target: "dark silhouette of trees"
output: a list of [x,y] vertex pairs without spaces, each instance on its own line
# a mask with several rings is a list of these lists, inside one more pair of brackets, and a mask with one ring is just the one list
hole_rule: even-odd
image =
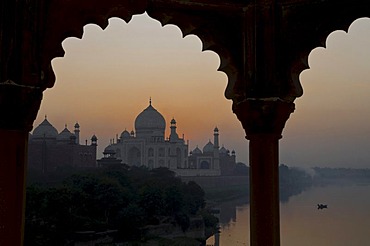
[[211,227],[217,225],[217,220],[204,210],[205,205],[204,192],[195,182],[184,183],[171,171],[166,168],[161,168],[150,170],[143,167],[135,167],[129,168],[124,165],[120,165],[77,173],[67,177],[57,177],[63,181],[56,184],[45,182],[48,178],[43,177],[41,184],[32,184],[27,188],[25,245],[68,245],[69,242],[73,242],[76,232],[83,231],[96,231],[117,230],[116,239],[126,241],[143,237],[143,228],[148,225],[159,225],[163,219],[181,227],[185,231],[190,226],[189,217],[201,214],[206,220],[206,224]]
[[281,164],[279,167],[279,175],[280,197],[280,201],[284,202],[288,202],[289,198],[294,195],[297,195],[301,193],[312,185],[312,177],[304,170],[299,168],[293,167],[288,167],[287,165]]

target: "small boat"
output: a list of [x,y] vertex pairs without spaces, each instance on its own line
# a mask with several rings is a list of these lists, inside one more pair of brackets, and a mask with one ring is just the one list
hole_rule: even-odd
[[317,209],[323,209],[328,208],[328,205],[324,204],[317,204]]

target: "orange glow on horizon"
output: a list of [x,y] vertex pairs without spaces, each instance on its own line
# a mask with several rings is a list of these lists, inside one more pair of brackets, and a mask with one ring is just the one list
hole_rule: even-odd
[[[34,125],[36,126],[43,120],[42,115],[47,114],[50,121],[60,132],[67,122],[70,131],[77,120],[81,127],[81,139],[89,139],[93,133],[98,137],[99,156],[112,138],[120,135],[123,130],[134,130],[134,122],[137,115],[148,106],[149,98],[152,97],[153,106],[165,117],[167,123],[166,138],[169,134],[169,121],[174,117],[177,122],[177,133],[190,141],[189,151],[198,145],[201,149],[211,138],[213,142],[213,128],[219,126],[221,144],[238,151],[238,145],[242,147],[238,152],[247,147],[242,128],[231,110],[231,101],[225,99],[224,92],[227,82],[227,75],[217,71],[220,61],[218,55],[210,51],[202,52],[202,44],[196,36],[192,35],[182,38],[182,33],[176,26],[170,25],[163,27],[145,14],[132,18],[129,24],[117,18],[110,18],[108,27],[104,30],[95,25],[85,25],[83,39],[69,38],[62,43],[65,50],[65,57],[54,59],[52,63],[57,79],[55,86],[44,93],[44,100],[37,119]],[[241,155],[238,159],[245,162],[245,156]],[[244,141],[244,147],[238,143]],[[239,134],[234,134],[236,127]]]
[[[216,125],[220,131],[220,145],[236,151],[237,161],[248,163],[248,143],[241,125],[231,110],[232,102],[226,99],[224,93],[227,83],[227,75],[217,71],[220,61],[218,55],[210,51],[202,52],[202,43],[196,36],[190,35],[183,38],[179,28],[172,25],[161,26],[159,22],[150,18],[147,14],[133,16],[128,24],[117,18],[110,18],[108,27],[104,30],[93,24],[85,25],[82,39],[68,38],[62,43],[65,53],[64,58],[55,58],[52,63],[57,79],[55,86],[44,92],[44,99],[34,126],[42,122],[44,115],[48,115],[48,119],[60,132],[66,123],[72,132],[74,123],[78,121],[81,126],[81,143],[95,134],[98,138],[98,151],[100,155],[111,139],[124,130],[134,130],[134,122],[137,115],[148,106],[148,100],[152,96],[154,107],[163,115],[167,122],[166,137],[169,133],[169,122],[173,117],[177,120],[178,134],[191,141],[189,151],[198,145],[201,149],[213,136],[213,130]],[[280,162],[292,166],[318,166],[369,167],[370,125],[370,96],[370,72],[369,65],[370,19],[364,18],[353,23],[348,32],[336,31],[329,35],[325,48],[314,49],[309,56],[310,69],[303,71],[300,76],[304,91],[304,97],[296,99],[296,109],[286,124],[280,146]]]

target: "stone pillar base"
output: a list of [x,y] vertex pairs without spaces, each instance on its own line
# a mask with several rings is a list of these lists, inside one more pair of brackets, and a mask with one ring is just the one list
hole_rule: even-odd
[[23,240],[24,216],[25,196],[25,177],[27,157],[28,132],[23,131],[7,130],[0,129],[0,212],[0,246],[23,246]]

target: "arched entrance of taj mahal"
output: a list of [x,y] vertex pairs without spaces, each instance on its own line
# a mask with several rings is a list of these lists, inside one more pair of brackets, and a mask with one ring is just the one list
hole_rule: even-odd
[[294,109],[294,100],[303,93],[299,80],[299,74],[308,67],[308,54],[313,48],[324,45],[323,42],[329,33],[338,29],[347,29],[351,22],[360,17],[370,16],[370,2],[365,0],[324,0],[320,1],[304,0],[217,0],[213,1],[199,0],[139,0],[73,1],[63,0],[41,1],[22,1],[2,1],[0,5],[0,43],[1,47],[0,58],[1,71],[0,78],[0,245],[23,245],[23,231],[25,188],[25,173],[28,133],[31,129],[41,103],[43,90],[53,87],[55,77],[51,65],[52,58],[64,56],[61,41],[70,36],[81,37],[85,24],[94,23],[104,28],[108,23],[109,17],[119,17],[128,22],[134,14],[140,14],[146,11],[150,16],[164,24],[176,24],[184,34],[195,34],[202,40],[204,50],[212,50],[220,56],[221,62],[219,69],[227,74],[228,80],[225,96],[233,102],[233,111],[240,121],[249,141],[251,202],[250,231],[252,246],[280,246],[278,174],[278,143],[287,120]]

